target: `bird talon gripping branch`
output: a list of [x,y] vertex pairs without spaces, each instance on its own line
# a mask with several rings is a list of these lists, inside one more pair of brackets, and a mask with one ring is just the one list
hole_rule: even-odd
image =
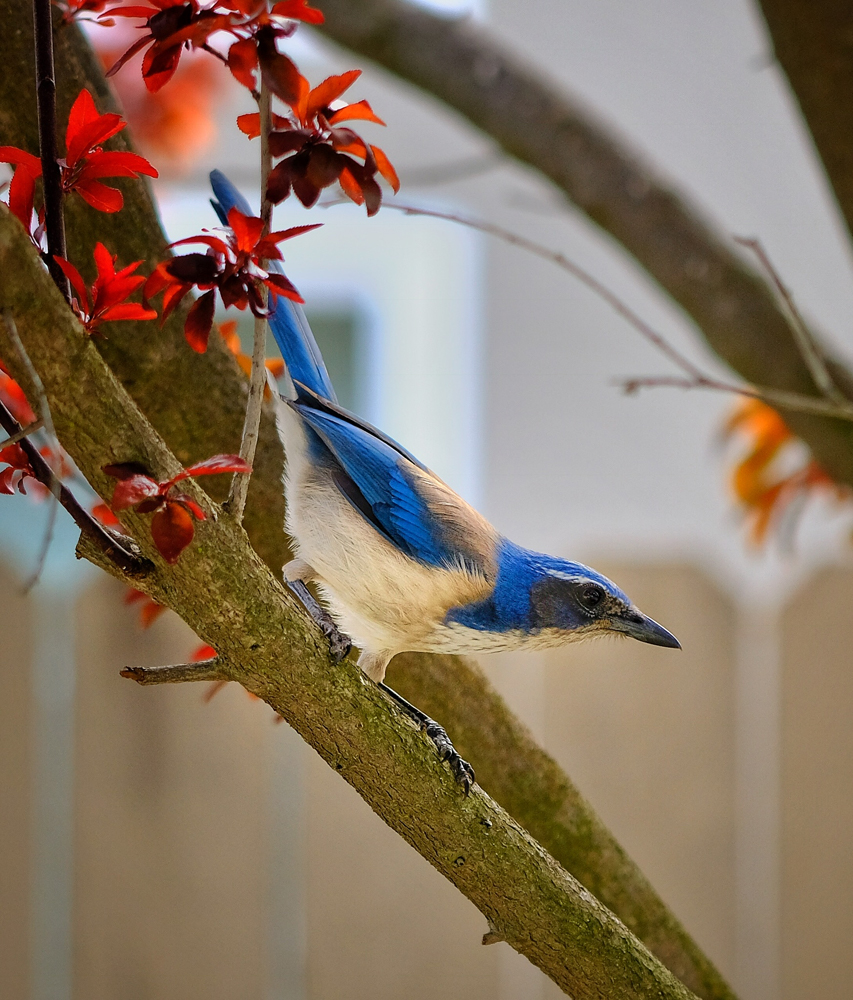
[[[288,529],[297,557],[285,569],[285,578],[329,638],[334,657],[342,649],[340,627],[361,650],[358,665],[424,729],[467,792],[474,779],[473,769],[458,755],[444,730],[382,683],[390,658],[402,651],[473,654],[503,650],[551,648],[595,635],[621,634],[661,646],[680,646],[671,633],[639,611],[615,584],[586,565],[529,551],[509,541],[413,455],[373,426],[339,406],[326,367],[300,304],[278,297],[270,306],[269,325],[284,358],[291,392],[279,408],[279,427],[287,457],[285,484]],[[250,217],[250,206],[220,172],[211,173],[216,210],[225,225],[233,208]],[[332,614],[320,608],[304,584],[316,582]]]

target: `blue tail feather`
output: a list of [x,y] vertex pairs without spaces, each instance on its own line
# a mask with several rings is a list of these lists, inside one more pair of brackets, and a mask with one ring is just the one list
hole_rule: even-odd
[[[318,395],[333,402],[337,402],[337,398],[317,344],[302,306],[287,299],[274,297],[269,318],[269,325],[286,365],[288,373],[293,381],[302,383]],[[227,225],[227,215],[232,207],[237,207],[242,214],[253,215],[252,208],[231,182],[218,169],[210,173],[210,180],[216,200],[210,201],[223,224]],[[282,270],[278,262],[271,261],[270,269]]]

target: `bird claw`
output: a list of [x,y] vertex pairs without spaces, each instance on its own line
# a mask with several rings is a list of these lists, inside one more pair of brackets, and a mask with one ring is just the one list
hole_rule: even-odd
[[335,664],[341,662],[349,653],[352,647],[351,639],[339,630],[335,622],[325,609],[319,604],[301,580],[291,581],[287,580],[286,584],[303,606],[326,638],[329,644],[330,657]]
[[422,725],[422,729],[434,744],[442,761],[447,761],[455,780],[463,789],[465,796],[469,794],[471,788],[475,781],[475,772],[471,765],[461,757],[455,749],[444,728],[432,720],[428,718]]
[[336,664],[340,662],[346,658],[351,650],[352,643],[349,637],[338,629],[334,622],[329,618],[327,622],[323,622],[319,623],[324,635],[328,640],[331,659]]

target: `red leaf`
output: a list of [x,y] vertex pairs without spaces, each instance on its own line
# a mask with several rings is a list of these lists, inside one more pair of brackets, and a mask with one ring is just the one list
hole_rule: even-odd
[[384,126],[386,123],[375,114],[366,99],[358,102],[348,105],[335,111],[328,119],[330,125],[336,125],[344,121],[353,120],[363,120],[373,122]]
[[10,211],[18,218],[27,232],[31,233],[31,227],[34,203],[35,187],[37,176],[24,166],[18,166],[15,170],[9,186],[9,197],[8,202]]
[[75,184],[69,189],[77,191],[81,198],[97,210],[107,213],[117,213],[123,206],[123,195],[117,190],[109,187],[98,181],[93,180],[82,184]]
[[67,260],[55,254],[54,259],[69,280],[73,288],[77,293],[80,299],[81,308],[88,313],[91,307],[87,289],[84,281],[78,270]]
[[258,66],[257,48],[254,39],[249,38],[240,40],[231,45],[228,51],[228,66],[236,80],[253,92],[256,88],[255,71]]
[[23,166],[32,174],[36,177],[41,176],[42,169],[39,157],[12,146],[0,146],[0,162],[9,163],[18,166]]
[[309,7],[306,0],[281,0],[273,6],[271,13],[275,16],[293,19],[316,25],[324,23],[324,15],[319,9]]
[[319,112],[327,108],[347,90],[361,74],[362,70],[351,70],[339,75],[334,75],[327,78],[316,87],[311,90],[307,101],[306,118],[311,119]]
[[187,316],[184,330],[186,339],[192,349],[198,353],[206,352],[213,321],[215,306],[215,289],[211,289],[199,298],[192,306]]
[[238,455],[228,454],[219,454],[191,466],[174,476],[168,483],[172,485],[186,478],[223,473],[248,473],[252,471],[252,467]]
[[191,662],[197,662],[209,659],[215,658],[217,654],[216,650],[211,646],[207,644],[202,644],[194,651],[191,657]]
[[259,218],[245,215],[235,207],[228,212],[228,223],[234,233],[238,250],[250,252],[254,249],[263,230],[263,221]]
[[169,500],[153,517],[151,525],[152,538],[159,552],[169,564],[174,564],[182,552],[190,543],[194,536],[195,529],[193,517],[181,503]]
[[389,184],[396,194],[400,188],[400,182],[397,174],[393,166],[384,151],[375,145],[370,145],[375,159],[379,173]]
[[312,131],[305,129],[292,129],[285,131],[275,131],[270,134],[270,150],[273,157],[280,157],[299,150],[304,147],[308,139],[312,137]]
[[193,515],[196,519],[202,521],[207,520],[207,516],[202,508],[192,498],[185,494],[173,494],[171,499],[184,505]]
[[272,92],[295,110],[305,101],[310,89],[308,82],[301,74],[293,62],[286,56],[278,52],[276,48],[274,31],[268,27],[264,27],[257,32],[258,56],[263,79]]
[[135,474],[118,482],[114,490],[111,503],[112,510],[121,510],[133,507],[143,501],[160,495],[160,486],[152,479],[146,475]]

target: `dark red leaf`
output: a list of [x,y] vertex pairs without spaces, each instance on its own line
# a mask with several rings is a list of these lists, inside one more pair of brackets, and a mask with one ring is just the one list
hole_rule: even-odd
[[270,148],[272,156],[276,158],[301,149],[312,135],[312,131],[305,129],[293,129],[285,131],[275,131],[270,134]]
[[231,45],[228,51],[228,65],[232,74],[239,82],[250,90],[254,91],[256,87],[255,72],[258,66],[257,48],[254,39],[249,38],[240,40]]
[[159,552],[169,564],[175,564],[182,551],[191,543],[195,530],[193,516],[180,502],[170,501],[154,515],[151,525],[152,538]]
[[334,151],[330,146],[323,144],[313,147],[310,154],[306,176],[311,183],[320,188],[328,187],[337,180],[346,162],[343,156]]
[[296,107],[307,95],[309,89],[308,84],[295,65],[288,57],[278,52],[276,48],[275,33],[271,27],[262,27],[257,34],[257,48],[259,61],[264,81],[273,93],[292,107]]
[[292,184],[291,160],[284,160],[275,166],[269,175],[266,195],[270,202],[278,204],[289,196]]
[[171,494],[171,499],[184,505],[193,515],[197,520],[204,521],[207,517],[203,509],[192,498],[185,494],[176,494]]
[[[174,278],[183,283],[201,285],[213,283],[219,272],[219,267],[215,258],[209,254],[191,253],[172,258],[165,265],[165,271]],[[150,292],[146,284],[146,297],[157,292]]]
[[211,289],[199,298],[192,306],[187,316],[184,329],[186,339],[192,349],[198,353],[206,352],[212,326],[215,308],[215,289]]

